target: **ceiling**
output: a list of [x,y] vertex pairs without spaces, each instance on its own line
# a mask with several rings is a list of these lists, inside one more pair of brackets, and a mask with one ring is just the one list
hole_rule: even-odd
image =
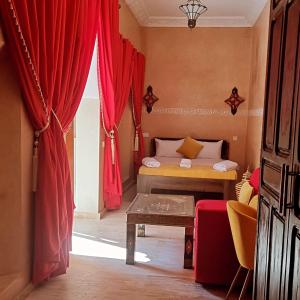
[[[202,0],[203,4],[208,7],[208,11],[199,17],[197,22],[197,26],[204,27],[249,27],[253,26],[265,5],[268,0]],[[127,4],[137,19],[141,26],[152,27],[187,27],[187,19],[179,9],[179,5],[184,4],[188,1],[186,0],[125,0]]]

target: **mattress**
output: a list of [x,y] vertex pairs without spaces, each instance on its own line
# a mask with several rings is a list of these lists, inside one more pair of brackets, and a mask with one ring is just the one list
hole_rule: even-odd
[[166,176],[171,177],[179,177],[190,178],[203,179],[226,180],[237,180],[237,171],[233,170],[225,172],[220,172],[213,169],[212,166],[216,163],[223,160],[207,159],[192,159],[192,168],[181,168],[179,165],[181,158],[158,157],[154,157],[162,164],[159,168],[150,168],[145,166],[141,166],[139,170],[139,174],[142,175]]

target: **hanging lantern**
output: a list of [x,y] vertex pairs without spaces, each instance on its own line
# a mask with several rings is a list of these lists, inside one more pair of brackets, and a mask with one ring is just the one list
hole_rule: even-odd
[[186,4],[182,5],[179,6],[179,8],[188,18],[188,27],[192,29],[195,28],[197,20],[201,14],[202,14],[207,11],[207,7],[203,5],[200,1],[201,0],[188,0],[188,1]]

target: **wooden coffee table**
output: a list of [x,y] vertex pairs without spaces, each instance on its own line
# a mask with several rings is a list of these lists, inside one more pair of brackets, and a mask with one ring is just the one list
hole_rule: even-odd
[[168,226],[185,227],[185,236],[184,259],[184,267],[189,269],[193,267],[193,243],[194,221],[195,212],[194,201],[194,196],[171,195],[151,194],[137,194],[137,195],[129,207],[126,212],[127,216],[127,230],[126,253],[126,264],[134,265],[134,257],[136,237],[136,224],[144,224]]

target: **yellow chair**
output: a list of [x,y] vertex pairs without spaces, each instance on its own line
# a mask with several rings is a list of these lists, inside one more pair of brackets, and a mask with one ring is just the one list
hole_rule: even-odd
[[254,267],[254,258],[256,238],[257,210],[247,205],[237,201],[227,201],[227,209],[231,230],[236,253],[240,266],[234,278],[226,297],[228,300],[232,291],[243,268],[248,270],[239,299],[243,298],[246,292]]

